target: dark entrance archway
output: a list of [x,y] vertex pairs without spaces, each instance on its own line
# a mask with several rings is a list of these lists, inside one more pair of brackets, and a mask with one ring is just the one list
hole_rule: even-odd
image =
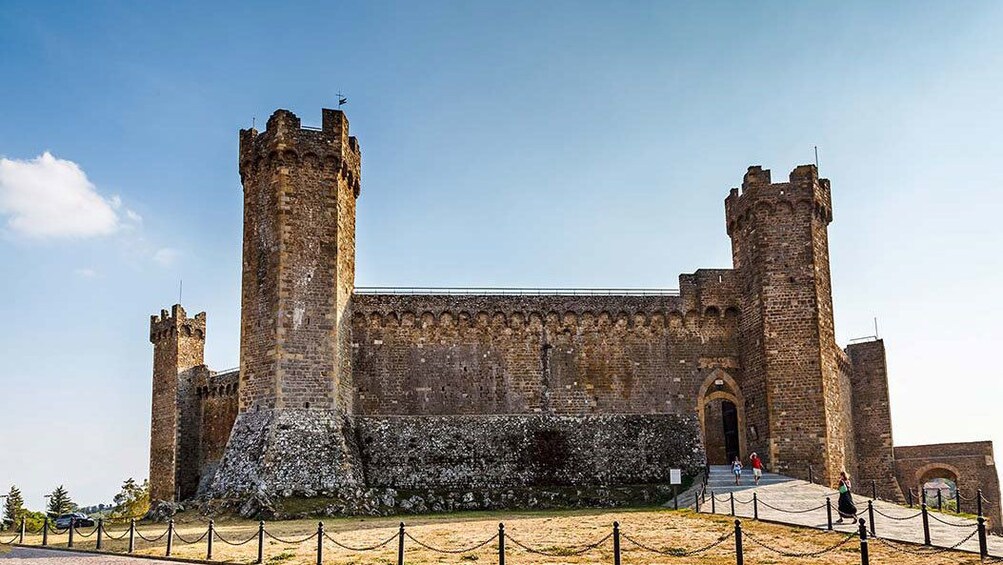
[[738,418],[738,413],[737,408],[733,402],[724,399],[721,404],[724,445],[726,460],[729,463],[740,456]]
[[705,380],[698,393],[699,398],[697,408],[703,433],[703,440],[708,465],[727,465],[737,457],[741,458],[745,450],[745,441],[741,432],[744,428],[743,399],[736,382],[724,371],[716,369]]

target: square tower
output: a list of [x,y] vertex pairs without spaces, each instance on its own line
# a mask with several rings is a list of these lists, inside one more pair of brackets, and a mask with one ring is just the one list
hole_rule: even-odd
[[249,492],[283,493],[330,492],[360,483],[361,475],[353,460],[349,420],[353,395],[349,348],[350,330],[350,300],[354,287],[355,235],[355,201],[359,193],[360,153],[357,139],[348,135],[349,123],[341,111],[323,109],[322,128],[304,128],[296,114],[280,109],[271,116],[263,133],[253,129],[240,131],[240,174],[244,192],[244,213],[239,412],[213,488],[222,497]]
[[741,351],[745,373],[743,385],[749,422],[767,433],[750,438],[750,445],[761,452],[775,471],[800,478],[808,477],[808,465],[814,466],[815,476],[832,483],[842,469],[855,470],[852,413],[852,394],[848,363],[835,341],[829,263],[827,226],[832,221],[830,182],[819,178],[815,165],[801,165],[792,170],[788,182],[772,183],[769,170],[750,166],[741,189],[733,189],[725,201],[728,231],[732,241],[734,267],[741,281],[743,308],[741,326]]

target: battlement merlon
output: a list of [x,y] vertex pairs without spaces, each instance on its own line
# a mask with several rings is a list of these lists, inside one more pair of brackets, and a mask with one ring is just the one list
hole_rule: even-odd
[[265,131],[261,132],[253,128],[240,130],[239,168],[243,182],[246,169],[264,160],[269,161],[276,158],[294,165],[309,159],[316,159],[325,166],[333,167],[343,175],[352,188],[356,197],[360,194],[361,152],[357,138],[349,135],[349,123],[343,111],[331,109],[322,109],[322,128],[302,127],[300,118],[289,110],[279,109],[274,112],[267,122]]
[[799,165],[790,173],[788,182],[780,183],[772,183],[770,170],[757,166],[750,166],[744,177],[741,189],[733,188],[725,200],[727,231],[731,235],[735,224],[757,206],[762,205],[771,211],[780,205],[786,205],[793,209],[799,206],[808,205],[827,225],[832,219],[831,191],[829,179],[819,178],[816,165]]
[[206,312],[200,312],[192,318],[188,318],[184,309],[180,304],[174,304],[169,311],[163,308],[159,315],[151,315],[150,324],[150,342],[154,343],[180,332],[189,336],[193,336],[204,339],[206,327]]

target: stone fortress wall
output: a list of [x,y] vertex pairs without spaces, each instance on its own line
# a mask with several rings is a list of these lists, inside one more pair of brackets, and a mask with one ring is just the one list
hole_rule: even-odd
[[658,495],[670,468],[679,467],[692,477],[703,467],[757,451],[771,470],[806,479],[811,465],[817,479],[834,483],[841,469],[877,483],[883,497],[899,500],[915,479],[918,462],[932,463],[936,451],[946,473],[954,460],[966,483],[996,475],[991,450],[973,449],[896,448],[893,443],[883,340],[855,343],[843,350],[835,344],[827,227],[832,220],[831,185],[810,165],[796,167],[785,182],[772,182],[770,171],[753,166],[725,199],[726,224],[733,248],[733,269],[703,269],[679,277],[679,292],[554,294],[397,292],[355,289],[355,203],[360,193],[361,150],[342,111],[324,110],[321,128],[304,127],[293,113],[281,109],[271,117],[265,131],[241,131],[240,171],[245,193],[240,370],[215,374],[204,365],[205,313],[188,319],[180,306],[151,319],[154,377],[151,477],[154,499],[182,500],[194,497],[265,501],[301,496],[336,498],[344,511],[378,511],[357,499],[375,497],[392,510],[511,507],[544,497],[554,505],[609,504],[616,489],[623,503]]

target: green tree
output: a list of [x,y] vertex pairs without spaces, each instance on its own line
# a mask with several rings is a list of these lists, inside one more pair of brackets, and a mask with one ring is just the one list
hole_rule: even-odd
[[143,516],[148,512],[150,504],[149,489],[149,483],[147,479],[141,484],[137,484],[135,480],[131,477],[124,482],[120,492],[114,498],[115,508],[112,514],[113,518],[135,518]]
[[6,521],[12,526],[16,527],[25,513],[23,497],[19,489],[12,485],[6,499],[5,508],[3,516]]
[[50,494],[47,509],[48,513],[52,515],[57,515],[71,512],[76,506],[71,499],[68,492],[61,484]]

